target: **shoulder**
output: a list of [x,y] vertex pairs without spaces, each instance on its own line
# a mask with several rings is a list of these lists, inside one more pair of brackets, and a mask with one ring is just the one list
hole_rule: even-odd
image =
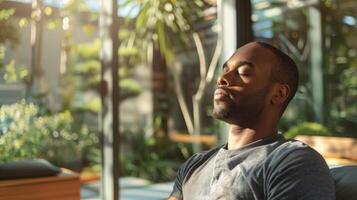
[[270,163],[274,165],[280,165],[285,163],[286,162],[291,162],[295,161],[296,162],[315,161],[322,164],[326,165],[326,164],[322,156],[316,151],[303,142],[296,140],[286,140],[286,141],[274,150],[271,154],[268,159],[270,159]]
[[285,180],[289,177],[297,176],[298,177],[303,178],[304,176],[309,177],[314,177],[318,175],[322,175],[330,180],[331,175],[328,167],[323,157],[316,151],[307,145],[300,141],[294,140],[287,140],[273,151],[269,156],[266,161],[264,165],[266,175],[268,179],[275,180],[278,176]]
[[326,174],[327,176],[331,175],[329,169],[323,157],[316,151],[303,142],[295,140],[286,140],[271,152],[263,164],[266,177],[274,179],[288,173],[291,175],[295,174],[298,176],[308,175],[308,174],[312,173],[319,174],[315,172]]
[[265,166],[266,178],[266,184],[269,197],[277,197],[271,199],[280,199],[278,198],[289,194],[304,198],[299,199],[333,199],[334,193],[334,183],[329,169],[325,161],[321,155],[309,146],[299,141],[293,140],[287,140],[287,141],[274,150],[268,159]]

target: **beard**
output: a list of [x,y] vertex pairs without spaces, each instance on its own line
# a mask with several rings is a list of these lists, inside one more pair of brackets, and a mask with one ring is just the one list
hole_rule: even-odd
[[230,95],[228,95],[222,99],[214,100],[213,117],[219,120],[221,120],[231,124],[235,124],[243,126],[248,126],[257,119],[262,112],[264,108],[265,100],[268,93],[268,88],[264,88],[260,90],[250,94],[246,94],[240,93],[242,94],[233,95],[229,90],[225,89],[225,91]]

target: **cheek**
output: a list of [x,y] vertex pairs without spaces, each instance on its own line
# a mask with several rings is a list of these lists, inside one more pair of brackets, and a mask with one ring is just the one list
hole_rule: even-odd
[[243,97],[248,96],[252,94],[252,89],[249,85],[245,85],[243,86],[236,86],[230,90],[231,93],[234,98],[234,99],[239,98],[245,98]]
[[267,90],[267,88],[260,89],[244,88],[238,92],[238,91],[234,93],[233,94],[235,102],[238,102],[248,104],[264,104],[267,99],[268,97],[269,99],[269,90]]
[[242,84],[247,87],[253,83],[253,81],[251,77],[243,77],[241,78],[242,82],[241,84]]
[[250,95],[252,95],[251,98],[261,102],[262,104],[266,103],[266,102],[269,98],[270,97],[269,90],[268,88],[264,88],[262,89],[257,91],[252,94]]

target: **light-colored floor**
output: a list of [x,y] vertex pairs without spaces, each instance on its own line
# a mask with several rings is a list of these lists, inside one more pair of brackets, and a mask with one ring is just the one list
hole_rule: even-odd
[[[125,177],[120,179],[120,200],[165,200],[169,195],[172,190],[173,183],[171,182],[167,183],[163,183],[153,184],[146,180],[137,178],[129,177]],[[93,182],[81,186],[81,200],[100,200],[100,195],[99,190],[100,186],[100,182]]]

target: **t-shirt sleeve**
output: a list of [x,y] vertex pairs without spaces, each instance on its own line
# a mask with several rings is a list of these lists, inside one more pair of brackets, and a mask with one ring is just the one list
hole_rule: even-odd
[[190,157],[187,161],[182,164],[177,172],[176,177],[174,183],[173,190],[170,195],[169,197],[174,197],[180,200],[184,199],[183,198],[183,188],[184,182],[188,180],[194,171],[196,169],[203,163],[209,159],[213,155],[221,148],[225,145],[221,145],[208,151],[197,153]]
[[269,167],[270,173],[268,172],[266,183],[267,200],[334,200],[335,196],[334,183],[330,171],[321,155],[312,149],[310,148],[303,148],[292,151],[281,159],[276,159],[273,165]]
[[182,190],[184,175],[184,171],[183,173],[184,165],[187,163],[184,163],[179,169],[177,172],[176,177],[174,183],[173,189],[170,195],[170,197],[172,196],[177,198],[178,199],[182,200],[183,198]]
[[183,198],[183,194],[182,187],[183,189],[184,180],[187,174],[193,166],[197,161],[198,158],[200,157],[199,154],[195,154],[182,164],[177,172],[176,177],[174,183],[173,190],[170,195],[170,197],[172,196],[178,198],[176,199],[182,200]]

